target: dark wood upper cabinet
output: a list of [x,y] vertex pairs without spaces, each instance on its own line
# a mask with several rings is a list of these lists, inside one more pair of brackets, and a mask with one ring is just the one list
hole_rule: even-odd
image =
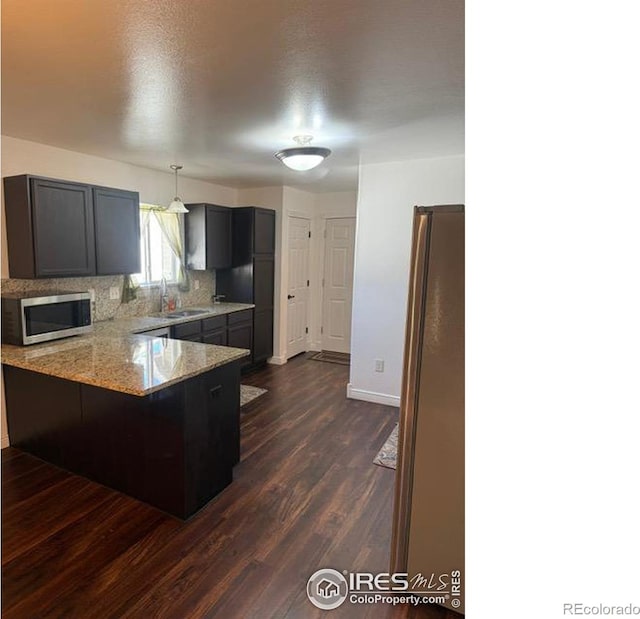
[[254,254],[273,254],[275,251],[275,211],[266,209],[254,208]]
[[95,274],[95,250],[93,230],[94,224],[91,190],[89,186],[48,179],[23,176],[5,178],[5,204],[10,276],[18,278],[35,278],[85,276]]
[[140,271],[139,240],[139,202],[138,193],[91,186],[91,185],[25,175],[4,178],[5,206],[10,278],[25,278],[79,277],[100,274],[134,273]]
[[201,270],[226,268],[231,266],[232,255],[231,242],[231,208],[207,204],[186,204],[189,212],[185,219],[187,265],[188,269]]
[[256,254],[275,254],[275,211],[257,207],[239,207],[232,210],[233,262],[233,266],[241,266],[250,262]]
[[96,271],[98,275],[127,274],[140,272],[141,267],[140,258],[140,231],[139,198],[137,193],[123,190],[93,187],[96,248]]

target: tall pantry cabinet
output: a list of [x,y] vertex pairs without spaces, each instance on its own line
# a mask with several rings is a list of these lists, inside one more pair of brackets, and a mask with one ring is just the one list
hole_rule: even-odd
[[255,305],[253,328],[252,365],[263,364],[273,353],[274,286],[275,242],[275,211],[257,207],[239,207],[231,209],[232,225],[232,265],[229,269],[216,269],[216,293],[225,296],[224,300],[228,302],[251,303]]

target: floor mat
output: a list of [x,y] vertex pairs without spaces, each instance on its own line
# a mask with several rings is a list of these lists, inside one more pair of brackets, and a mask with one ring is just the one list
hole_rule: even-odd
[[346,353],[342,353],[330,351],[323,351],[313,354],[310,358],[313,360],[322,361],[326,362],[339,364],[344,365],[350,365],[350,354]]
[[245,405],[259,397],[267,392],[267,390],[262,388],[246,385],[240,384],[240,405],[241,407]]
[[387,439],[383,446],[374,459],[373,463],[386,468],[396,469],[398,433],[398,426],[397,424]]

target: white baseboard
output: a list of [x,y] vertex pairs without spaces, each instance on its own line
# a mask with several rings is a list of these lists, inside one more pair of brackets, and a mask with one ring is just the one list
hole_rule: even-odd
[[267,361],[268,364],[279,365],[283,365],[287,363],[287,358],[278,356],[274,356],[270,358]]
[[380,404],[388,405],[396,407],[400,407],[400,397],[354,388],[351,383],[348,383],[347,388],[347,398],[360,400]]
[[5,449],[3,448],[9,447],[10,443],[9,444],[9,439],[8,435],[6,436],[2,436],[0,439],[0,448]]

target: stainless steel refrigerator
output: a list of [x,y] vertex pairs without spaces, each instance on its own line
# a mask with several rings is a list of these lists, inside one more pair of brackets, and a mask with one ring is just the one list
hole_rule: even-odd
[[411,589],[443,598],[440,604],[464,614],[464,207],[460,205],[415,208],[400,417],[391,557],[391,572],[408,572]]

